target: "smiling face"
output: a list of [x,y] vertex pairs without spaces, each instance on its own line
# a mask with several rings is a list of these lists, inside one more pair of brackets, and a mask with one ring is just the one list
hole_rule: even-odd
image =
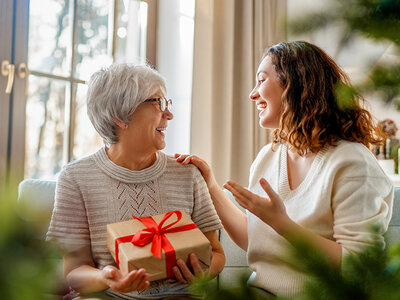
[[[123,143],[127,143],[129,147],[138,148],[143,152],[150,154],[163,149],[166,147],[164,130],[165,131],[168,125],[169,120],[173,119],[173,115],[167,108],[165,111],[161,111],[159,104],[156,102],[142,102],[135,110],[130,117],[131,122],[128,124],[128,128],[121,130],[121,134],[118,140]],[[158,98],[164,95],[160,92],[159,92],[148,98]]]
[[266,56],[261,62],[257,71],[256,78],[256,84],[249,96],[250,99],[256,102],[257,108],[260,111],[259,116],[260,120],[259,121],[260,126],[264,128],[278,128],[281,114],[282,98],[283,89],[273,65],[270,56]]

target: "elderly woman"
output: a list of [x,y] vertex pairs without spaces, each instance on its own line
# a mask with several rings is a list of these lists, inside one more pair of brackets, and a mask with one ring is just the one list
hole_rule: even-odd
[[209,274],[213,277],[222,270],[225,262],[225,256],[215,231],[222,227],[211,200],[203,178],[195,166],[183,166],[160,151],[165,147],[165,131],[173,115],[170,110],[172,102],[164,97],[166,91],[165,82],[159,73],[147,66],[137,66],[125,64],[114,64],[95,73],[91,78],[88,85],[87,102],[88,115],[94,127],[104,140],[105,146],[95,153],[65,166],[57,181],[55,204],[47,238],[58,242],[64,250],[64,276],[71,287],[82,294],[106,290],[106,294],[123,299],[159,299],[171,297],[183,299],[189,295],[186,284],[201,270],[196,255],[190,255],[190,269],[181,259],[173,269],[176,278],[161,280],[149,283],[144,268],[125,274],[115,267],[114,259],[107,249],[106,224],[131,219],[132,214],[138,217],[156,215],[175,210],[184,210],[210,241],[212,248],[212,256]]

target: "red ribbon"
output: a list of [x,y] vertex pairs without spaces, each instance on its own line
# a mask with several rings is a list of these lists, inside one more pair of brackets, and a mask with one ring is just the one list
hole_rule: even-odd
[[[138,218],[132,215],[133,218],[142,222],[147,227],[139,231],[135,234],[117,238],[115,241],[115,253],[117,266],[119,266],[118,248],[120,243],[132,242],[132,244],[142,247],[152,242],[151,250],[152,254],[161,260],[161,249],[164,250],[166,259],[167,277],[172,277],[173,275],[172,268],[176,262],[175,250],[165,235],[167,233],[180,232],[197,228],[197,226],[193,223],[172,228],[171,227],[180,221],[182,217],[182,213],[179,211],[173,211],[165,214],[165,215],[158,225],[152,217],[144,217]],[[170,224],[163,227],[163,223],[174,214],[176,214],[177,220]]]

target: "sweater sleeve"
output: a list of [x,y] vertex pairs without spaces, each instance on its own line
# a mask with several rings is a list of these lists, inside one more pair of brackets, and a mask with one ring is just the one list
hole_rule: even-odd
[[193,173],[192,172],[193,179],[193,194],[194,204],[193,211],[191,216],[193,221],[199,228],[203,232],[221,229],[222,225],[217,214],[212,202],[208,189],[203,177],[200,172],[196,167],[192,167]]
[[84,202],[78,186],[66,167],[60,175],[57,181],[55,196],[55,203],[46,239],[48,240],[57,242],[65,251],[72,251],[76,249],[80,246],[90,244],[90,236],[88,222]]
[[[342,247],[342,258],[351,252],[358,252],[377,238],[379,244],[383,248],[385,244],[383,236],[387,229],[391,216],[394,189],[392,185],[386,177],[380,176],[375,177],[371,176],[356,176],[354,177],[346,177],[338,180],[333,191],[332,200],[332,204],[333,218],[334,222],[333,227],[334,238]],[[372,226],[377,226],[378,230],[378,236],[374,235],[371,231]],[[342,262],[342,269],[344,267]]]

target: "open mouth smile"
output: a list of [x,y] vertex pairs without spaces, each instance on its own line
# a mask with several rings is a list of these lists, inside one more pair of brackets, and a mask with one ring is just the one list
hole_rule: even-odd
[[164,131],[166,130],[166,127],[158,127],[160,128],[156,128],[156,131],[163,135],[165,135]]
[[260,110],[261,111],[266,109],[267,108],[267,104],[265,103],[259,103],[261,104],[257,104],[257,110]]

